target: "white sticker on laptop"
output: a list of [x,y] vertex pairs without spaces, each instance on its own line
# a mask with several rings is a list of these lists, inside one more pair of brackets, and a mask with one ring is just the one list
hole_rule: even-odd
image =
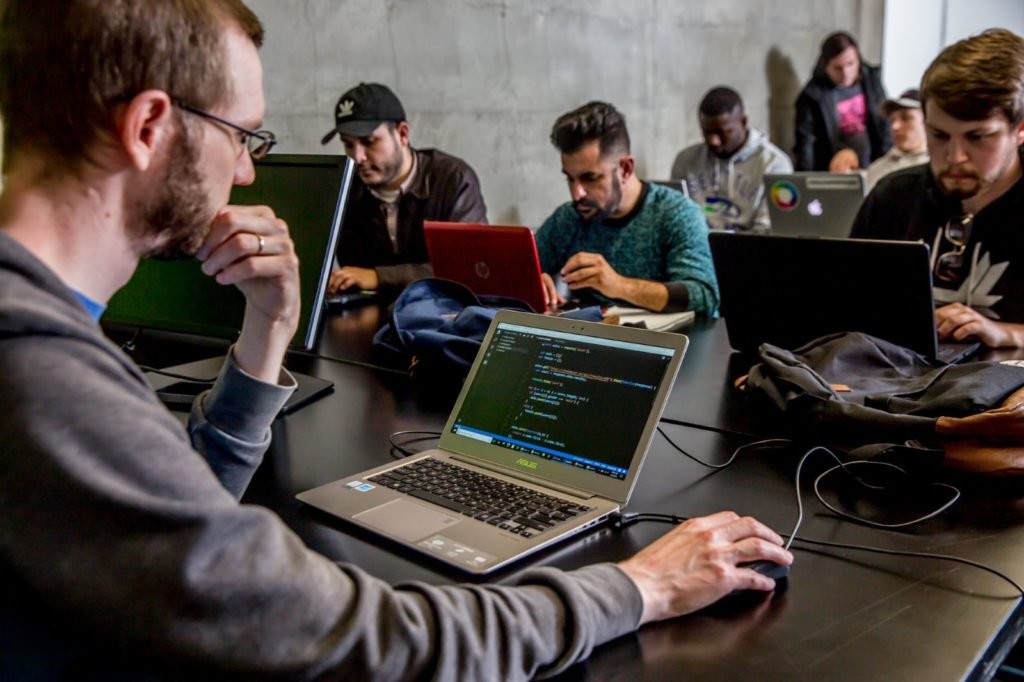
[[467,546],[440,535],[433,535],[417,543],[419,547],[426,549],[433,553],[452,561],[464,564],[471,568],[478,568],[492,564],[495,560],[494,556]]
[[348,482],[345,486],[360,492],[367,492],[374,489],[376,486],[372,484],[363,482],[358,480]]

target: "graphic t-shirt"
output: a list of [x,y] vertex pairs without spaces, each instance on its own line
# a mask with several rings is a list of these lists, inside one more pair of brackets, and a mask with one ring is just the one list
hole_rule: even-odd
[[850,237],[924,241],[932,250],[934,296],[937,304],[964,303],[993,319],[1024,324],[1024,230],[1020,229],[1024,206],[1024,178],[1019,179],[1011,188],[974,216],[958,270],[951,270],[955,277],[945,280],[937,274],[950,274],[939,260],[956,248],[944,235],[945,224],[962,213],[961,203],[944,196],[940,191],[927,164],[909,168],[883,178],[866,199],[854,223]]
[[870,163],[870,145],[866,130],[867,118],[867,110],[865,94],[862,85],[858,83],[852,86],[836,88],[836,109],[838,125],[838,135],[841,146],[852,149],[857,155],[860,160],[860,168],[866,168]]

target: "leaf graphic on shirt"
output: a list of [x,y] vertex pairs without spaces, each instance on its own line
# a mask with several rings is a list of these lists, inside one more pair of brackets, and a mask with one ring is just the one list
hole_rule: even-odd
[[992,291],[1008,267],[1009,261],[991,265],[990,254],[986,252],[979,260],[977,267],[974,272],[975,285],[968,300],[968,288],[971,278],[967,277],[957,290],[934,288],[934,294],[935,300],[940,303],[951,303],[955,302],[966,303],[969,299],[972,307],[985,308],[990,308],[1002,299],[1003,295],[991,295]]

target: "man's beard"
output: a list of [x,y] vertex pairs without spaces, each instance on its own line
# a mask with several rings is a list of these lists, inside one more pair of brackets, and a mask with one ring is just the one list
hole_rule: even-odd
[[[983,182],[982,178],[974,171],[957,171],[961,178],[953,187],[947,186],[945,180],[951,170],[947,168],[941,171],[937,177],[939,186],[943,193],[950,198],[962,201],[976,196],[988,183]],[[959,186],[965,177],[975,180],[973,186]]]
[[974,180],[973,186],[965,187],[948,187],[944,181],[952,170],[949,166],[941,170],[936,176],[939,186],[944,194],[951,198],[959,200],[967,200],[989,190],[994,185],[1007,175],[1018,157],[1018,149],[1015,144],[1007,152],[1002,164],[987,177],[983,176],[978,170],[972,167],[958,168],[957,173],[962,176]]
[[380,166],[370,165],[369,168],[377,172],[381,179],[373,184],[363,181],[366,186],[374,190],[380,190],[390,184],[398,177],[401,172],[404,159],[401,146],[392,132],[392,138],[394,142],[394,154]]
[[[622,193],[621,184],[617,176],[613,176],[610,196],[603,206],[586,197],[583,197],[573,202],[573,207],[583,220],[591,222],[602,222],[608,218],[619,208],[622,198]],[[590,213],[589,217],[582,209],[589,209]]]
[[160,245],[144,253],[143,257],[161,260],[176,260],[194,257],[207,235],[213,215],[199,169],[199,146],[194,141],[187,128],[182,125],[181,133],[171,151],[165,174],[153,198],[139,202],[132,208],[133,222],[137,226],[142,239],[150,243],[154,237],[161,237]]

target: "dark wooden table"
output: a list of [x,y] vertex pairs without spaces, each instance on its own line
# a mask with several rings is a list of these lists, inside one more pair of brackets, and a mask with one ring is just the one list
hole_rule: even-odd
[[[990,678],[1023,626],[1019,595],[1007,582],[978,569],[950,562],[817,547],[796,542],[796,559],[788,585],[769,599],[737,600],[673,621],[650,626],[598,648],[590,659],[563,674],[567,680],[742,680],[949,680]],[[318,353],[333,360],[292,353],[288,367],[335,381],[334,393],[274,423],[274,442],[245,499],[272,508],[316,550],[335,560],[352,562],[392,583],[413,580],[448,584],[464,577],[299,504],[294,494],[389,460],[388,434],[400,430],[440,430],[451,407],[450,392],[437,393],[402,376],[349,363],[371,361],[370,340],[383,315],[378,308],[367,307],[328,317]],[[960,485],[964,496],[953,509],[934,520],[904,532],[884,532],[839,519],[820,506],[809,491],[810,478],[826,466],[825,460],[809,462],[801,493],[807,510],[799,537],[883,548],[949,554],[987,564],[1024,583],[1024,503],[1017,484],[960,478],[938,471],[928,474]],[[657,435],[627,511],[666,512],[694,516],[725,509],[753,515],[784,534],[793,527],[797,513],[794,473],[803,448],[744,453],[728,469],[714,472],[686,458]],[[730,385],[750,364],[729,350],[723,322],[701,321],[689,330],[691,345],[664,416],[686,425],[663,424],[664,431],[682,448],[703,460],[723,462],[734,448],[780,428],[776,421],[757,413]],[[604,527],[530,559],[491,580],[508,581],[526,566],[549,565],[571,570],[594,562],[623,560],[668,529],[664,524],[641,523],[620,529]]]

